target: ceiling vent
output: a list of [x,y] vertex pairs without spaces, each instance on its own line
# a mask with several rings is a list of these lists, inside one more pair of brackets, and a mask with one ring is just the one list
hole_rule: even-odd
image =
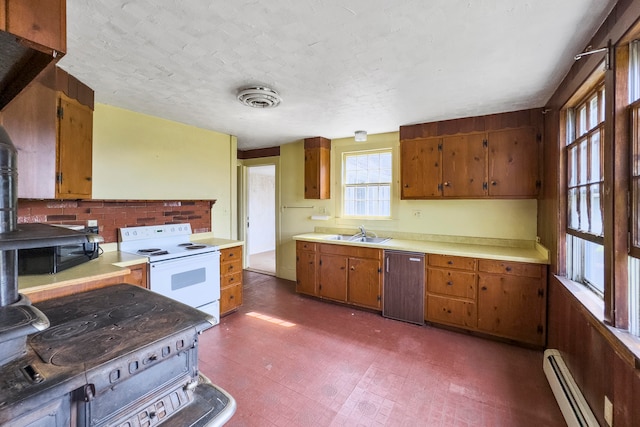
[[278,93],[274,90],[266,87],[258,86],[241,89],[238,92],[237,99],[245,105],[256,108],[273,108],[279,105],[282,100]]

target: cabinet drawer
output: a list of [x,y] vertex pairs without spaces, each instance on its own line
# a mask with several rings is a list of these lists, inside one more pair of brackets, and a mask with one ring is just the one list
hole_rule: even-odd
[[452,268],[468,270],[475,270],[476,262],[474,258],[461,257],[444,255],[440,255],[430,254],[428,257],[430,266]]
[[225,276],[226,275],[231,274],[242,271],[242,260],[240,259],[236,259],[236,260],[228,262],[222,263],[220,267],[220,272],[221,276]]
[[242,305],[242,286],[238,285],[230,287],[222,289],[221,288],[220,311],[221,315],[234,309]]
[[302,250],[307,251],[316,251],[317,249],[317,244],[315,243],[303,241],[296,241],[296,250],[298,251]]
[[475,300],[476,296],[476,273],[464,272],[453,270],[438,269],[428,268],[427,275],[427,288],[428,292],[436,293],[444,295],[467,298]]
[[426,320],[438,323],[444,323],[457,326],[475,328],[477,324],[477,311],[476,304],[472,302],[463,300],[446,298],[432,295],[428,295],[426,305]]
[[536,278],[542,278],[545,266],[541,264],[533,264],[507,261],[487,260],[480,259],[479,262],[479,271],[501,274],[521,276]]
[[223,275],[221,278],[221,285],[220,283],[221,288],[224,288],[229,286],[238,285],[242,283],[242,273],[243,272],[239,271],[237,272]]
[[234,247],[223,249],[221,251],[220,261],[221,263],[234,260],[239,259],[241,260],[242,256],[242,246],[237,246],[235,247]]

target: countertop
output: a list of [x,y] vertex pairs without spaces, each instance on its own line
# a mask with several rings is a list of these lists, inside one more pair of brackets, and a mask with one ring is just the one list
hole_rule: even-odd
[[315,232],[293,236],[294,240],[307,241],[321,243],[371,247],[389,250],[396,250],[477,258],[543,264],[549,264],[549,251],[541,245],[533,241],[523,241],[469,238],[467,243],[463,238],[452,239],[448,241],[442,236],[437,240],[417,240],[393,237],[385,243],[374,243],[352,242],[341,240],[330,240],[329,238],[339,233]]
[[[148,262],[147,258],[135,254],[118,251],[116,243],[108,243],[102,246],[104,251],[98,258],[55,274],[29,275],[18,275],[18,287],[20,292],[24,290],[31,292],[79,284],[89,281],[103,280],[126,275],[130,273],[129,266]],[[217,246],[221,249],[243,245],[244,241],[216,238],[209,233],[192,234],[191,241]]]

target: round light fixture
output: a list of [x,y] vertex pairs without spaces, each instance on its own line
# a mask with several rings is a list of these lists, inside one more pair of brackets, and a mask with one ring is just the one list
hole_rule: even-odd
[[358,142],[362,142],[367,141],[367,132],[363,130],[359,130],[355,131],[355,141]]
[[255,108],[273,108],[279,105],[282,100],[278,93],[274,90],[263,86],[254,86],[241,89],[238,91],[237,98],[242,104]]

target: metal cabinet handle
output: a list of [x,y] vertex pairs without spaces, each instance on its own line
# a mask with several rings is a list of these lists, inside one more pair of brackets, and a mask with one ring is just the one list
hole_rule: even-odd
[[453,284],[453,282],[452,281],[448,281],[446,284],[449,286],[452,286]]
[[512,268],[508,266],[504,269],[508,272],[511,272]]

